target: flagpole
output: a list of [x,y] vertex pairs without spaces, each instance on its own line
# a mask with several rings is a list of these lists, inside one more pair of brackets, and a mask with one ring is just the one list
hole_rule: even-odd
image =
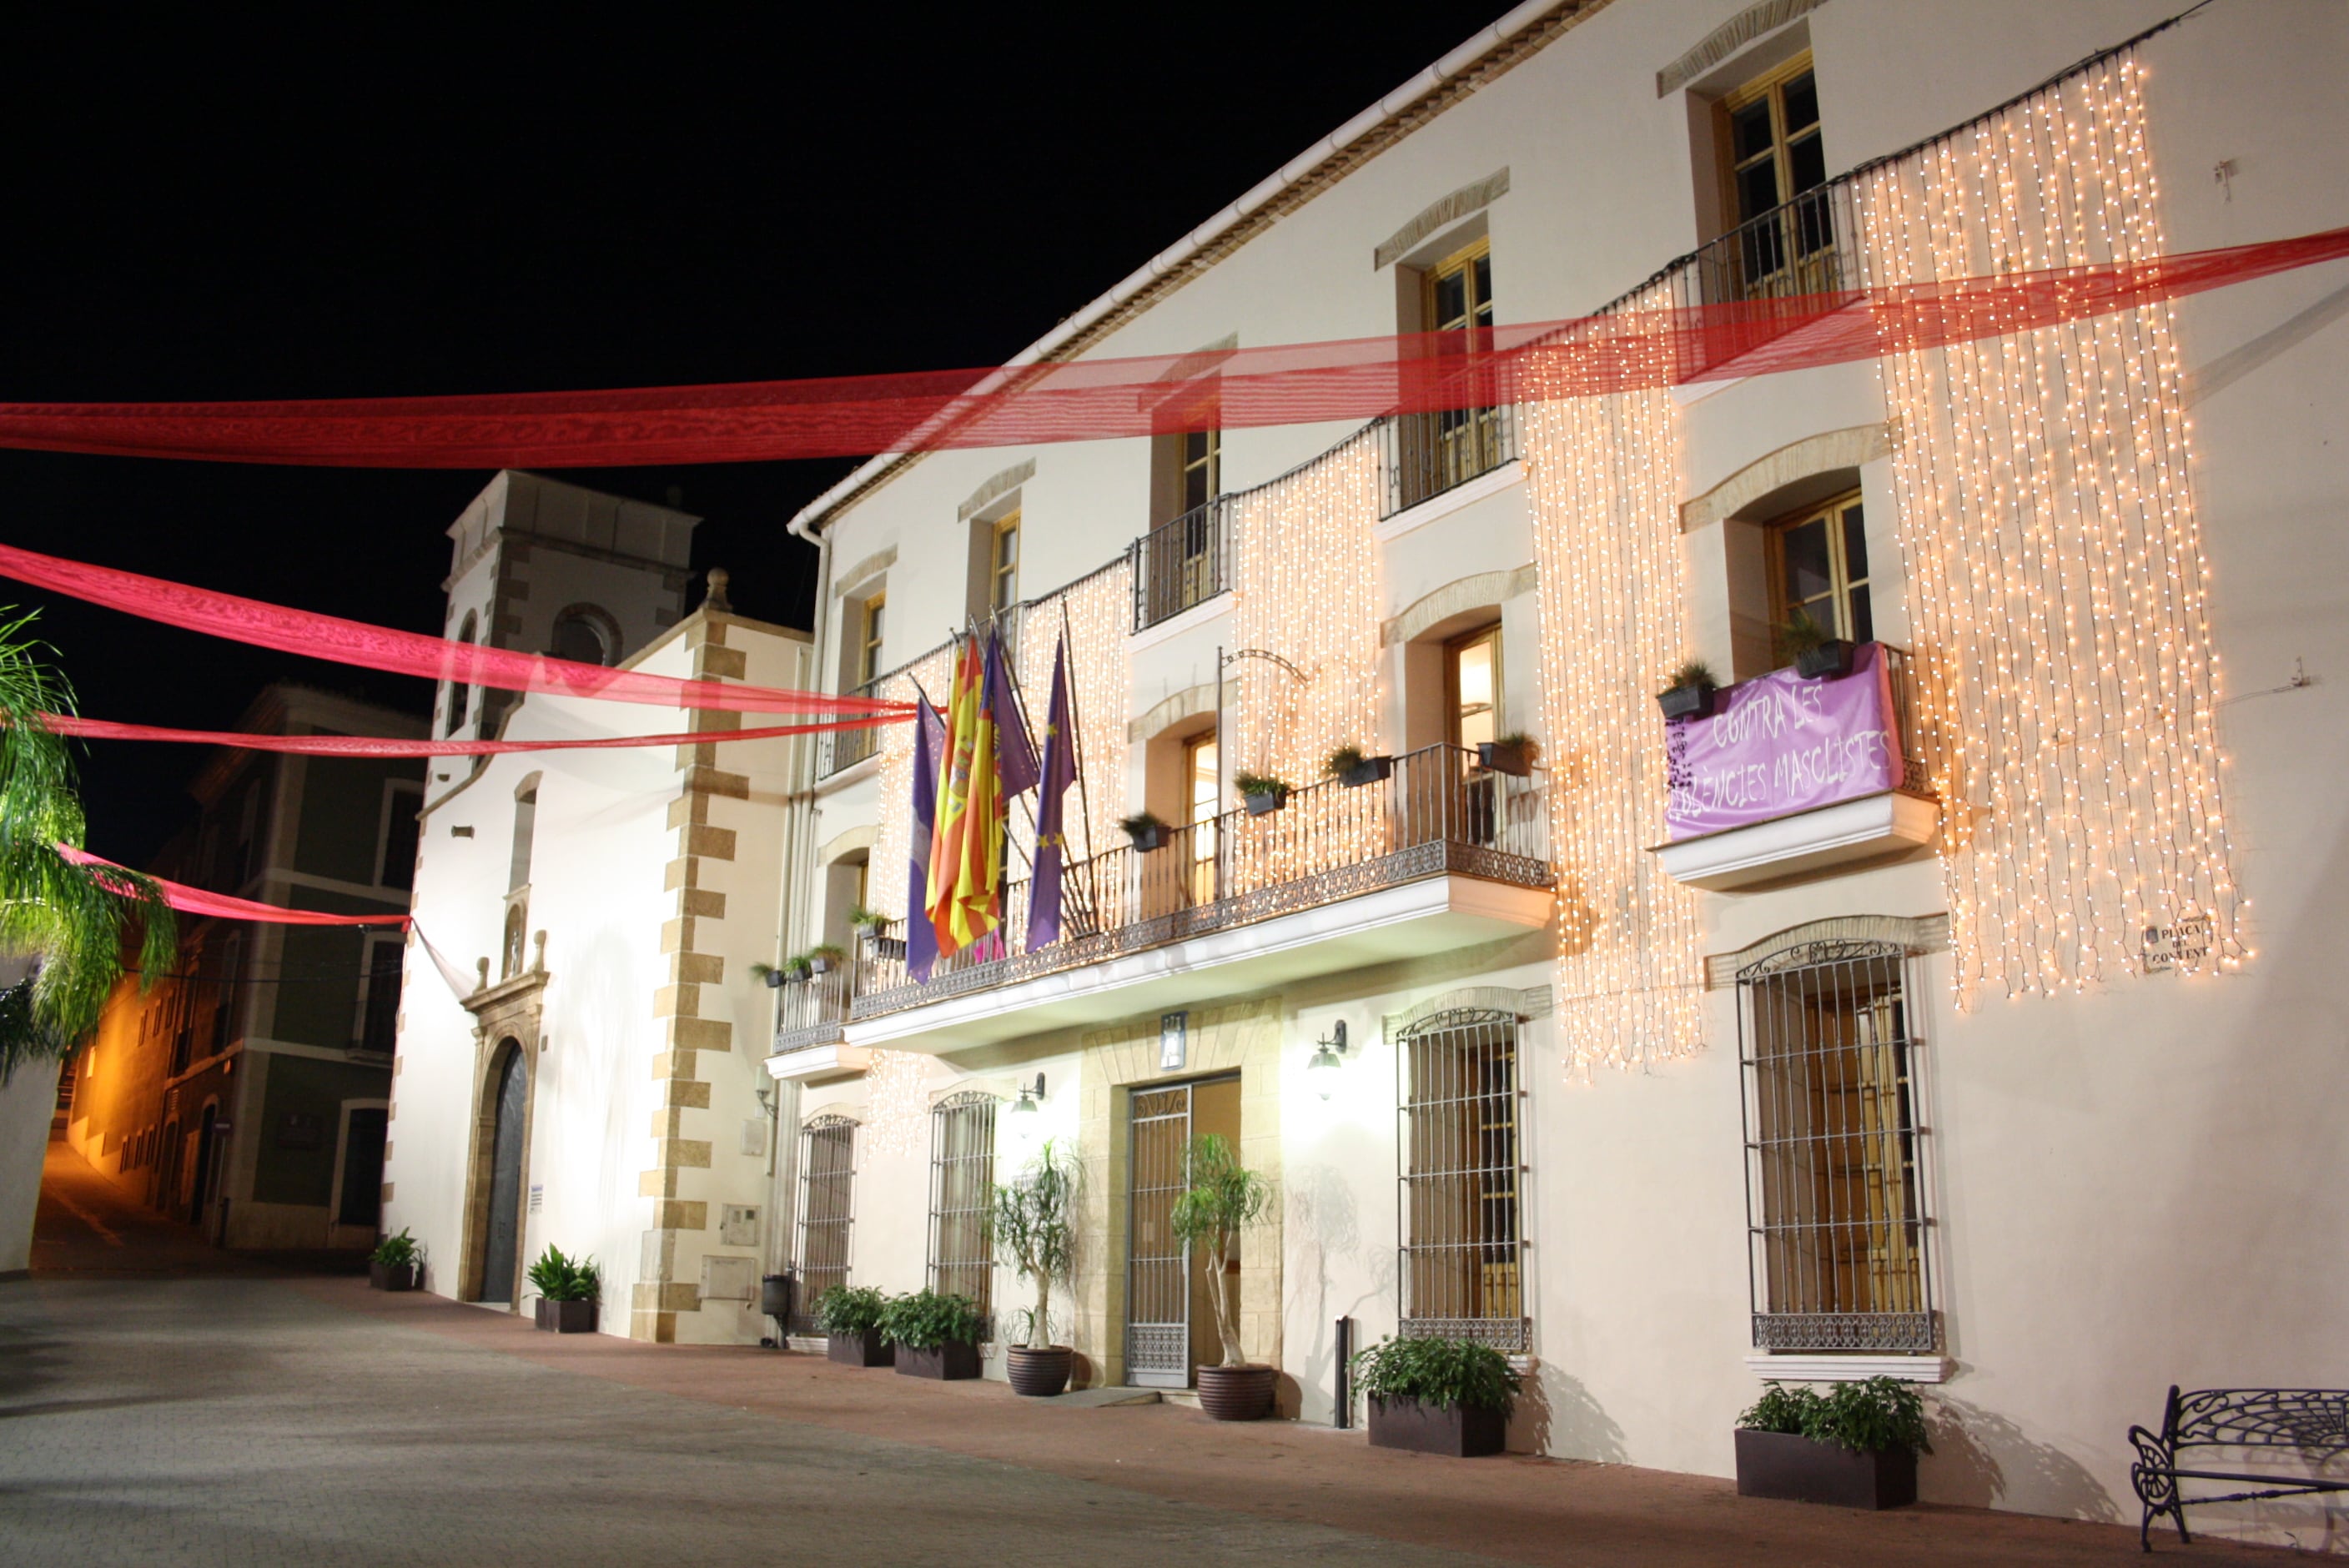
[[[1062,593],[1060,607],[1064,628],[1059,649],[1063,661],[1070,734],[1068,738],[1080,799],[1080,811],[1085,826],[1089,865],[1094,858],[1093,827],[1086,786],[1075,671],[1064,664],[1074,642],[1067,605],[1067,594]],[[1081,885],[1074,903],[1080,906],[1088,931],[1096,934],[1102,929],[1098,905],[1094,899],[1091,877],[1072,879]],[[1068,898],[1070,859],[1068,852],[1064,814],[1061,837],[1064,901]]]

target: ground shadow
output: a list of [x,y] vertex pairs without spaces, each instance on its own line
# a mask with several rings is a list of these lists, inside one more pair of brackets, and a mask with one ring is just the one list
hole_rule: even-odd
[[1512,1451],[1528,1451],[1608,1463],[1628,1463],[1629,1454],[1622,1429],[1605,1411],[1578,1378],[1553,1367],[1543,1367],[1526,1378],[1510,1424],[1508,1445]]

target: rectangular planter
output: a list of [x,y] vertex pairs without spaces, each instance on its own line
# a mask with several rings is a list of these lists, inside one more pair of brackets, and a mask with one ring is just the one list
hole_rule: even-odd
[[419,1287],[419,1266],[413,1263],[392,1264],[369,1260],[369,1284],[371,1288],[387,1291],[413,1291]]
[[1340,774],[1340,782],[1348,789],[1357,789],[1389,779],[1392,775],[1393,760],[1390,755],[1364,758],[1361,762],[1345,768]]
[[595,1332],[597,1323],[597,1304],[593,1301],[552,1301],[540,1296],[535,1303],[535,1319],[538,1329],[562,1334]]
[[981,1377],[981,1362],[978,1344],[969,1342],[950,1343],[928,1351],[899,1345],[895,1350],[896,1370],[903,1375],[945,1380],[972,1379]]
[[1519,777],[1530,777],[1534,756],[1529,748],[1486,741],[1478,745],[1479,765],[1491,771]]
[[1252,816],[1268,815],[1285,809],[1290,793],[1288,789],[1273,791],[1245,794],[1243,799],[1247,813]]
[[1710,686],[1674,686],[1660,694],[1657,700],[1663,716],[1668,720],[1708,717],[1712,712],[1716,688]]
[[1795,663],[1797,674],[1804,678],[1843,677],[1851,674],[1855,645],[1847,640],[1835,639],[1797,655]]
[[1409,1398],[1369,1398],[1369,1439],[1371,1445],[1461,1458],[1495,1455],[1505,1451],[1506,1418],[1498,1410],[1429,1405]]
[[1740,1429],[1734,1432],[1739,1495],[1880,1510],[1909,1505],[1916,1501],[1916,1455],[1913,1450],[1855,1451],[1793,1434],[1768,1433]]
[[827,1358],[834,1363],[854,1367],[871,1367],[890,1366],[893,1358],[891,1347],[884,1342],[878,1329],[874,1327],[861,1334],[830,1334],[827,1339]]

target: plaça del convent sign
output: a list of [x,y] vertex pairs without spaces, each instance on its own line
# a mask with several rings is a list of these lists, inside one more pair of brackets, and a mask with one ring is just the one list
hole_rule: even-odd
[[2147,975],[2199,967],[2209,956],[2212,946],[2212,922],[2207,914],[2182,918],[2174,924],[2145,927],[2140,953],[2142,971]]

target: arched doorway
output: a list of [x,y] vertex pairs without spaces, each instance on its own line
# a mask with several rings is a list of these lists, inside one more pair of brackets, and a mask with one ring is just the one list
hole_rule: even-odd
[[490,1082],[493,1087],[487,1212],[482,1230],[480,1301],[513,1302],[521,1242],[521,1188],[528,1083],[526,1065],[518,1041],[509,1037],[501,1041]]

